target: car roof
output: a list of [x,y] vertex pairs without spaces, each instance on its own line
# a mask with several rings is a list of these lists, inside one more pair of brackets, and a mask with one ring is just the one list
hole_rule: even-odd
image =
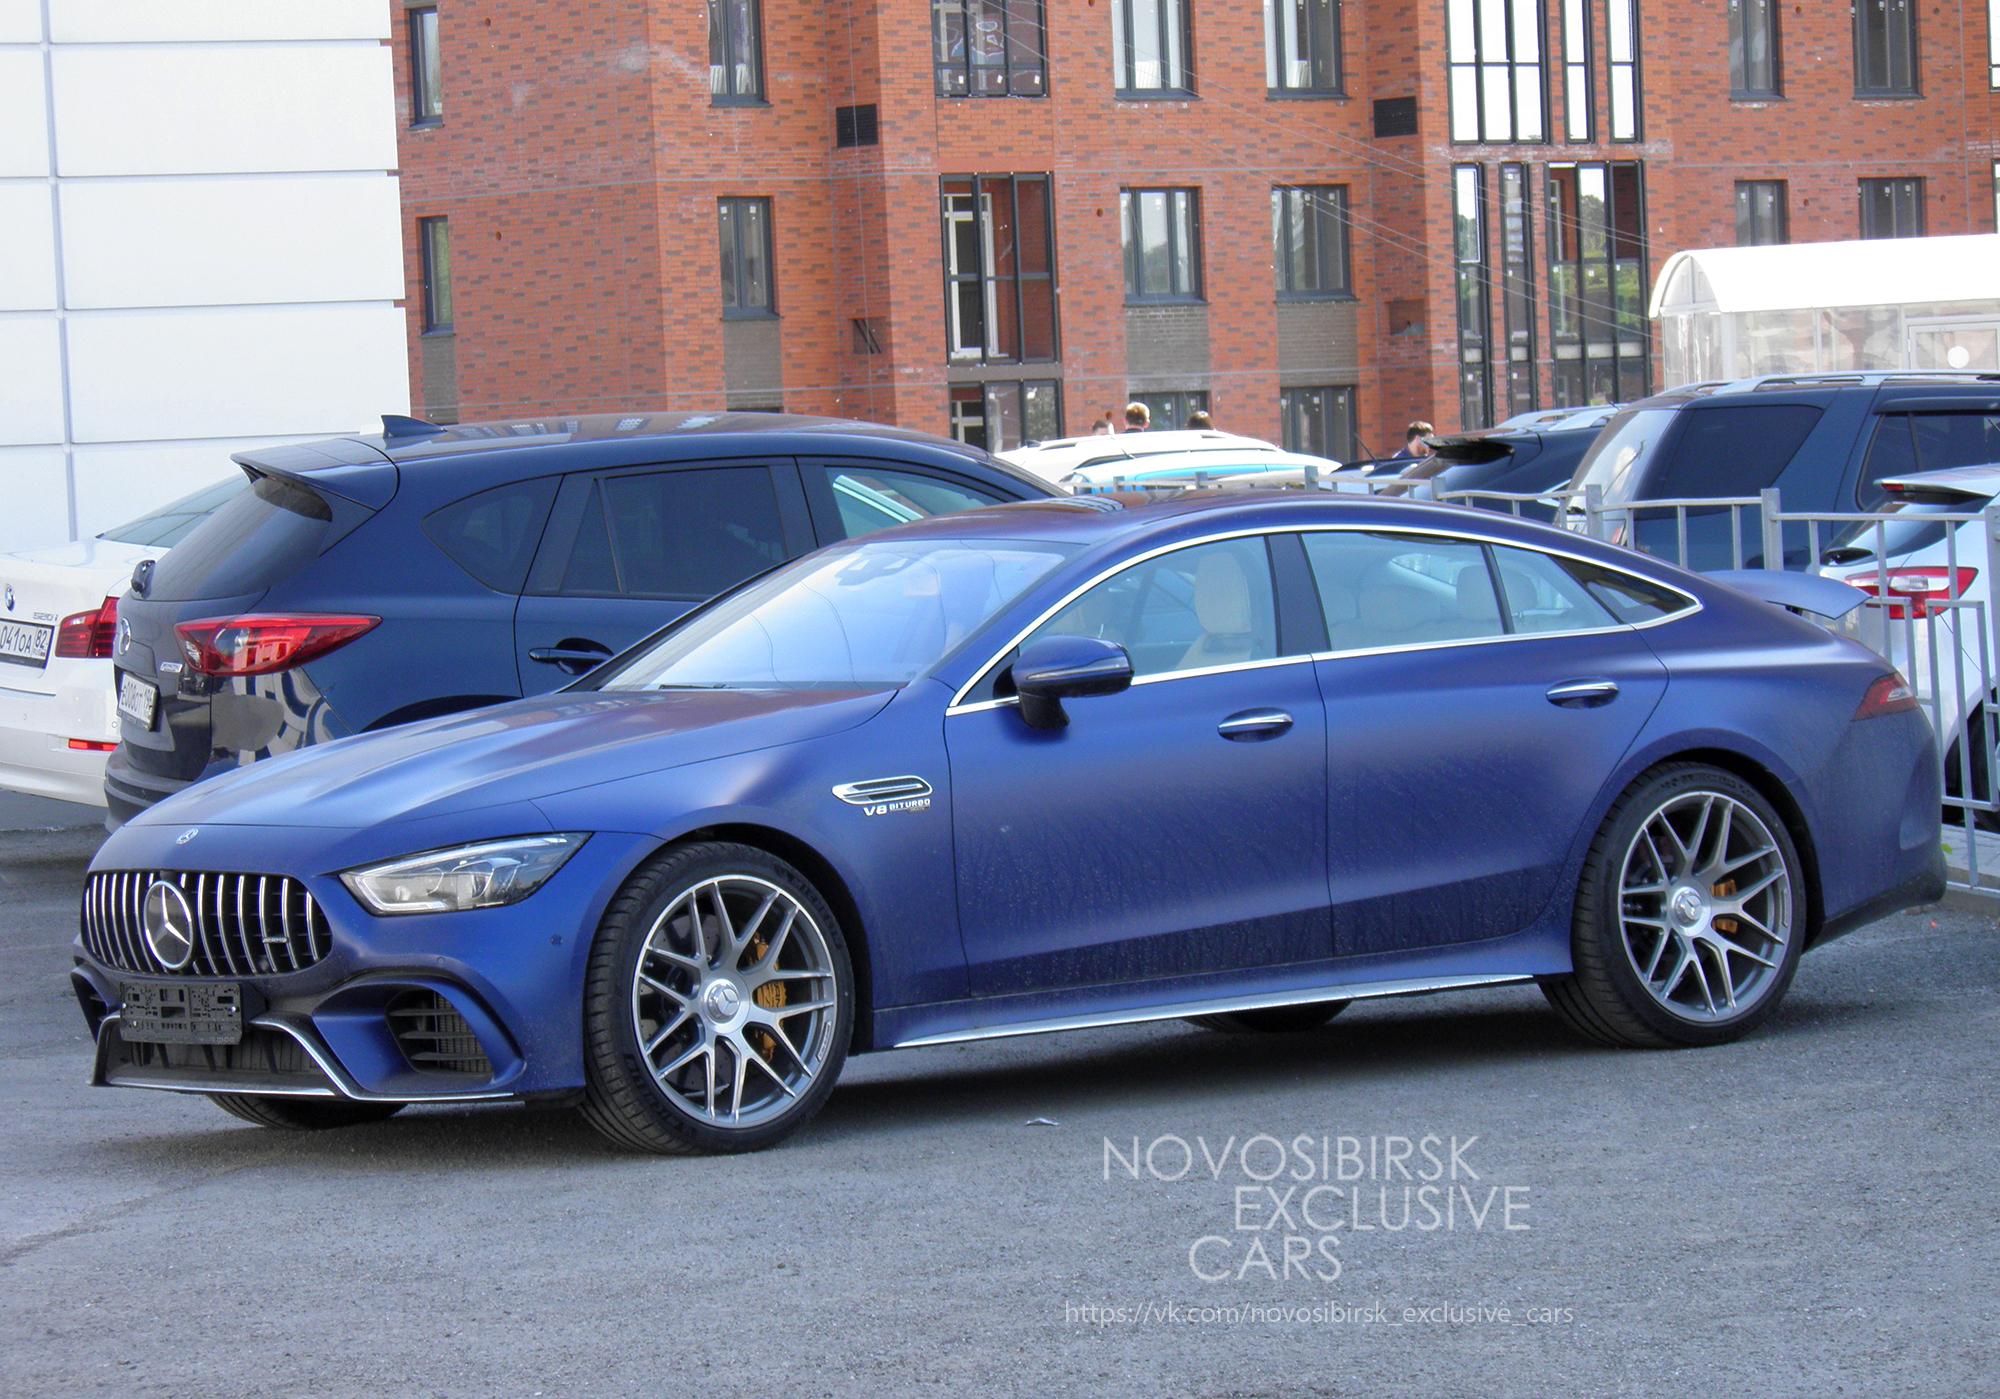
[[1175,452],[1214,450],[1249,450],[1274,453],[1282,449],[1264,440],[1210,429],[1179,429],[1092,435],[1046,441],[1004,452],[1003,458],[1042,475],[1059,470],[1065,472],[1104,462]]
[[1223,448],[1156,453],[1135,457],[1091,462],[1076,468],[1072,475],[1092,471],[1095,481],[1109,481],[1126,471],[1148,475],[1164,472],[1181,472],[1189,475],[1227,467],[1238,462],[1259,470],[1281,470],[1287,467],[1301,468],[1309,464],[1323,470],[1340,470],[1341,463],[1333,459],[1266,448],[1231,451]]
[[980,448],[928,433],[855,419],[729,410],[708,412],[645,412],[584,414],[438,426],[388,415],[382,432],[246,451],[233,458],[246,466],[289,473],[318,473],[392,462],[399,467],[444,469],[459,463],[484,468],[494,482],[550,471],[547,449],[561,450],[564,470],[742,455],[875,455],[916,463],[979,468],[1046,493],[1047,481]]

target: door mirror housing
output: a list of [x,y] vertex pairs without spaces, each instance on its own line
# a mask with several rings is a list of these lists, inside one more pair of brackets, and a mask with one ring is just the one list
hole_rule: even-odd
[[1040,638],[1023,647],[1010,669],[1023,719],[1033,729],[1059,729],[1069,722],[1061,700],[1120,693],[1132,684],[1133,670],[1129,655],[1120,644],[1093,638],[1060,635]]

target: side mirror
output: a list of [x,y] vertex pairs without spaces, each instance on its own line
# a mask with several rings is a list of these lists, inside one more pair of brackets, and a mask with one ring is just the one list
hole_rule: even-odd
[[1060,635],[1041,638],[1025,646],[1010,669],[1024,722],[1036,729],[1060,729],[1069,723],[1061,702],[1065,698],[1111,695],[1129,688],[1134,674],[1129,656],[1121,645],[1099,639]]

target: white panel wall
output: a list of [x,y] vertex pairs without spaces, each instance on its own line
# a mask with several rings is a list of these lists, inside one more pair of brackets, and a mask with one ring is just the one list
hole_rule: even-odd
[[113,526],[234,471],[228,454],[255,444],[355,431],[408,408],[391,53],[384,43],[393,12],[378,0],[47,0],[0,0],[0,491],[0,551],[56,543]]

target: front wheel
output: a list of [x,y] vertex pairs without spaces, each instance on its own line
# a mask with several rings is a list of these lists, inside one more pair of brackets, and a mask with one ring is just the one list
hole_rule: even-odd
[[1545,996],[1574,1028],[1603,1044],[1656,1047],[1717,1044],[1738,1038],[1769,1017],[1795,973],[1808,916],[1801,862],[1785,824],[1767,800],[1740,777],[1705,765],[1675,764],[1642,779],[1613,806],[1585,861],[1572,921],[1573,974],[1544,982]]
[[797,1130],[821,1108],[844,1062],[855,1015],[851,964],[838,919],[804,875],[766,851],[736,844],[704,843],[667,850],[632,878],[607,911],[593,947],[585,985],[586,1119],[619,1145],[664,1154],[748,1151],[770,1146]]

